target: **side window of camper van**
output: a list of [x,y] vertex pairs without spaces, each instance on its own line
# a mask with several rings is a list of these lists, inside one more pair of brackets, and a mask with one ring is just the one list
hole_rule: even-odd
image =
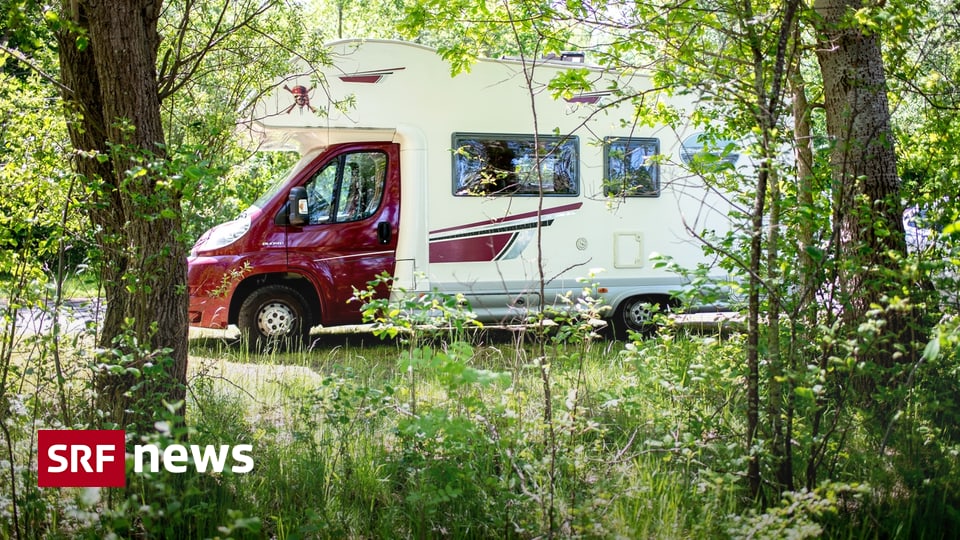
[[456,196],[537,196],[542,191],[545,196],[569,196],[579,194],[580,187],[579,172],[579,150],[577,137],[540,136],[536,139],[531,135],[500,135],[455,133],[453,137],[453,191]]
[[380,152],[360,152],[346,155],[343,175],[339,187],[337,211],[337,222],[362,220],[372,216],[379,207],[383,194],[386,175],[386,155]]
[[309,224],[317,224],[354,221],[365,219],[373,215],[379,207],[383,195],[386,177],[387,156],[381,152],[357,152],[340,156],[327,164],[310,179],[305,186],[307,191],[309,214]]
[[606,196],[623,197],[658,197],[660,193],[659,167],[654,157],[659,154],[659,140],[650,138],[606,138],[604,142],[604,172],[603,191]]
[[312,225],[330,222],[334,186],[336,185],[337,173],[339,165],[337,159],[322,168],[305,186],[307,193],[309,217],[308,223]]

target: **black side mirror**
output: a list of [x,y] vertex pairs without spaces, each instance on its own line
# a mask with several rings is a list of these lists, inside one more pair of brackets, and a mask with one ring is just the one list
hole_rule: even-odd
[[288,197],[288,217],[290,225],[299,226],[308,223],[309,219],[309,214],[307,194],[305,187],[295,187],[290,190]]

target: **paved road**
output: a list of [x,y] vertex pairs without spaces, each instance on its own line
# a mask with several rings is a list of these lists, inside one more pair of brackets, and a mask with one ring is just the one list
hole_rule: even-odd
[[[54,325],[54,320],[59,320],[60,331],[66,333],[75,333],[85,329],[88,324],[102,319],[104,306],[97,300],[83,299],[72,299],[64,301],[55,313],[52,303],[45,308],[21,308],[16,311],[16,328],[18,334],[40,334],[50,332]],[[0,307],[0,315],[8,315],[8,306],[3,303]]]

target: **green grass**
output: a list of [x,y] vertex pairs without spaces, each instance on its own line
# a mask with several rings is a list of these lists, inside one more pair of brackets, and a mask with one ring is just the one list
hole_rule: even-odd
[[[413,344],[366,335],[320,336],[312,351],[258,356],[216,338],[192,341],[188,417],[192,444],[253,444],[256,469],[248,474],[134,477],[130,494],[108,489],[94,498],[82,490],[37,490],[21,484],[21,509],[47,537],[99,536],[106,533],[187,538],[534,538],[552,531],[556,537],[625,538],[764,538],[829,536],[844,538],[905,538],[942,531],[956,498],[956,482],[945,477],[942,491],[931,498],[913,497],[879,457],[867,458],[872,449],[869,432],[849,430],[819,490],[758,506],[748,498],[745,482],[743,344],[740,337],[678,334],[631,344],[603,340],[582,344],[549,344],[542,350],[532,341],[507,332],[432,336]],[[43,401],[24,402],[25,410],[43,410]],[[27,462],[28,446],[20,446],[20,462]],[[552,399],[545,401],[545,373]],[[12,529],[0,526],[0,538]]]
[[[324,347],[306,353],[257,358],[209,343],[194,346],[195,358],[207,358],[208,376],[217,375],[205,395],[245,406],[252,437],[261,442],[257,471],[241,479],[240,491],[257,501],[272,501],[270,513],[260,513],[269,536],[296,538],[306,532],[329,537],[424,536],[532,537],[549,526],[548,483],[554,469],[554,528],[557,534],[599,536],[684,536],[721,530],[737,500],[738,485],[710,480],[709,505],[699,500],[694,486],[697,445],[677,439],[675,448],[664,448],[664,442],[682,420],[663,418],[664,395],[661,384],[645,388],[647,349],[641,360],[617,342],[549,348],[554,412],[553,425],[559,457],[551,463],[548,425],[544,423],[543,385],[534,347],[507,334],[479,337],[468,358],[433,359],[404,370],[408,347],[395,341],[382,342],[372,337],[328,337]],[[488,382],[465,383],[455,377],[461,362],[501,376]],[[692,355],[683,347],[697,347],[684,341],[659,353]],[[447,342],[431,341],[431,348],[441,353],[451,350]]]
[[[66,275],[61,287],[61,291],[64,299],[94,299],[100,295],[100,284],[97,277],[90,272],[76,271]],[[11,296],[11,291],[21,291],[25,288],[22,283],[13,282],[9,275],[2,275],[0,279],[0,297],[5,300]],[[55,287],[48,275],[44,275],[43,281],[47,290],[47,295],[53,295]]]
[[97,298],[100,294],[100,284],[98,278],[93,273],[87,272],[76,272],[67,275],[62,286],[62,290],[65,298],[78,299],[90,299]]

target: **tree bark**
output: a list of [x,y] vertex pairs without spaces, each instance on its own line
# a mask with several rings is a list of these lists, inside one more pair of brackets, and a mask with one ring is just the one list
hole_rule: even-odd
[[817,51],[824,87],[824,101],[828,134],[834,143],[830,158],[832,177],[839,195],[835,211],[842,256],[849,261],[857,261],[856,269],[841,273],[843,289],[849,293],[850,303],[847,320],[862,320],[871,303],[878,302],[885,288],[882,270],[891,268],[890,252],[906,253],[894,140],[891,128],[886,83],[879,36],[865,31],[851,19],[854,11],[864,6],[863,0],[816,0],[814,8],[822,20]]
[[[78,120],[69,124],[71,141],[78,150],[98,154],[103,158],[77,157],[77,169],[94,189],[89,215],[102,246],[102,271],[107,304],[105,320],[98,344],[104,350],[118,349],[130,357],[124,367],[136,369],[120,376],[104,369],[95,375],[100,408],[111,413],[110,421],[122,426],[149,426],[154,413],[163,408],[163,401],[176,402],[185,398],[187,343],[186,247],[180,235],[182,222],[179,193],[165,173],[165,152],[156,69],[158,44],[157,19],[162,2],[155,0],[78,0],[64,5],[64,13],[80,28],[88,30],[89,47],[77,47],[79,34],[67,29],[58,35],[62,79],[68,89],[63,100],[78,112]],[[116,363],[117,358],[102,358],[104,364]],[[123,335],[134,339],[119,340]]]

